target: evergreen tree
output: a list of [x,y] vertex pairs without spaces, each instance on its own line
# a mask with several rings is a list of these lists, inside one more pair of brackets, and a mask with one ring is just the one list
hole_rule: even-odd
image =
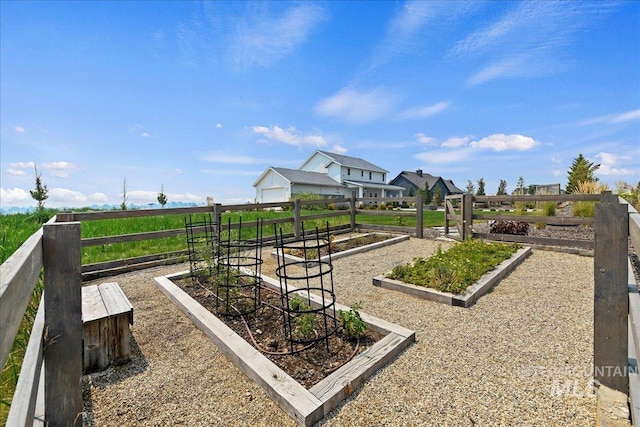
[[504,180],[500,180],[499,186],[497,191],[496,194],[496,195],[500,196],[501,195],[505,195],[508,193],[506,192],[507,186],[507,182]]
[[164,208],[168,200],[166,195],[164,192],[163,184],[161,184],[161,189],[157,196],[158,203]]
[[516,189],[514,190],[514,194],[519,195],[524,195],[525,193],[525,182],[523,177],[521,175],[518,180],[516,185]]
[[477,182],[478,186],[477,193],[476,191],[476,196],[484,196],[485,194],[485,182],[483,178],[480,178]]
[[599,169],[600,165],[589,161],[580,153],[578,157],[574,159],[570,168],[568,171],[568,182],[565,191],[568,194],[576,192],[578,188],[578,184],[581,182],[594,182],[599,180],[594,177],[594,173]]
[[430,204],[432,201],[432,195],[427,182],[425,182],[424,195],[424,204]]
[[471,180],[468,180],[466,188],[466,192],[470,194],[473,194],[475,191],[475,187]]
[[121,208],[121,210],[127,210],[127,197],[128,199],[127,191],[126,176],[123,181],[122,190],[122,202],[120,206]]
[[434,189],[433,200],[434,204],[438,206],[442,204],[443,198],[442,193],[439,187],[436,187],[435,191]]
[[36,164],[34,162],[35,178],[35,189],[30,191],[31,196],[37,203],[37,211],[44,211],[44,205],[45,201],[48,197],[48,189],[47,185],[43,185],[40,172],[39,174]]

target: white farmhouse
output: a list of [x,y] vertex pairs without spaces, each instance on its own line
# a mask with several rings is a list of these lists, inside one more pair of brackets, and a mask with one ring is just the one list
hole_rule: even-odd
[[388,171],[369,162],[359,158],[318,150],[311,155],[298,169],[281,168],[269,166],[253,184],[256,190],[256,202],[263,203],[288,201],[298,193],[310,192],[327,197],[350,197],[353,191],[358,198],[367,197],[374,198],[383,197],[402,196],[403,187],[387,184],[386,180]]

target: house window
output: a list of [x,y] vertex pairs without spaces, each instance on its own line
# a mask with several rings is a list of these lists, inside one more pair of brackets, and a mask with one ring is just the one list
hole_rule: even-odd
[[378,197],[377,193],[375,193],[374,196],[376,199]]
[[361,171],[361,177],[365,176],[364,175],[364,171],[362,169]]
[[371,181],[372,177],[372,172],[369,172],[369,178]]
[[385,175],[383,172],[382,177],[382,182],[385,182]]
[[350,175],[350,171],[351,172],[349,167],[347,170],[347,175]]

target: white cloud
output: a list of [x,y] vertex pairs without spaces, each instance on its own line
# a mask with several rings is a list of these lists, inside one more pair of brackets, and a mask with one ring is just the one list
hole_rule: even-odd
[[295,127],[291,126],[285,130],[278,126],[264,127],[266,126],[253,126],[252,129],[255,133],[263,136],[272,141],[285,143],[286,144],[295,146],[310,145],[318,147],[325,146],[327,143],[325,139],[322,135],[315,134],[307,135],[302,135]]
[[60,188],[51,188],[49,191],[49,197],[48,201],[58,204],[67,205],[73,205],[85,203],[89,199],[80,192],[68,189]]
[[20,188],[16,188],[10,189],[0,188],[0,204],[7,206],[15,205],[19,203],[23,203],[27,201],[32,200],[29,192],[25,190]]
[[372,121],[386,115],[393,108],[396,103],[396,97],[387,92],[383,89],[379,88],[366,91],[359,91],[349,88],[343,88],[336,94],[322,100],[316,105],[315,110],[319,114],[338,118],[342,118],[349,122],[360,123]]
[[618,157],[617,155],[609,153],[604,152],[600,152],[594,158],[599,159],[600,165],[599,169],[595,173],[599,175],[609,176],[610,175],[632,175],[635,173],[633,170],[622,167],[619,167],[619,163],[631,160],[631,158],[627,156]]
[[265,66],[275,62],[296,50],[298,46],[305,42],[309,35],[325,18],[325,12],[321,7],[310,3],[301,3],[289,8],[281,15],[276,17],[270,16],[266,13],[254,13],[246,16],[245,20],[237,24],[236,28],[231,33],[236,35],[229,48],[233,55],[237,65],[244,66],[250,66],[255,64]]
[[553,163],[560,164],[562,162],[560,158],[561,157],[556,156],[552,156],[551,158],[551,162]]
[[15,132],[20,133],[22,134],[26,132],[25,128],[21,126],[17,126],[14,128]]
[[470,157],[472,151],[467,148],[462,149],[438,152],[424,152],[414,155],[415,159],[428,163],[433,164],[454,163],[463,161]]
[[451,102],[447,101],[442,101],[435,104],[427,106],[421,107],[412,108],[400,113],[399,117],[402,119],[425,119],[445,111],[451,106]]
[[436,139],[432,137],[428,136],[423,133],[416,133],[414,136],[417,140],[419,143],[427,145],[432,144],[436,142]]
[[65,178],[69,176],[69,172],[77,170],[77,168],[74,164],[64,161],[56,161],[58,162],[47,163],[43,164],[43,169],[49,171],[51,175],[61,178]]
[[150,138],[151,136],[148,132],[144,132],[140,135],[145,138]]
[[23,170],[10,168],[6,170],[6,173],[11,176],[22,176],[26,175],[26,172]]
[[35,163],[31,161],[32,162],[16,162],[10,163],[10,167],[13,168],[19,168],[24,169],[28,168],[33,169],[35,165]]
[[127,192],[127,202],[135,204],[142,204],[155,203],[157,200],[157,191],[151,191],[135,190]]
[[216,128],[222,128],[222,124],[221,123],[217,123]]
[[234,155],[222,152],[210,152],[203,156],[202,160],[210,162],[218,163],[233,164],[254,164],[263,163],[265,159],[256,158],[248,156]]
[[464,137],[452,137],[441,143],[441,146],[444,147],[451,148],[455,148],[467,145],[471,139],[470,137],[466,136]]
[[555,176],[561,176],[565,173],[564,172],[563,170],[554,169],[553,171],[552,169],[552,174]]
[[344,147],[338,144],[337,144],[332,147],[331,151],[335,153],[342,154],[348,153],[347,152],[348,150]]
[[578,123],[581,127],[582,126],[600,123],[605,123],[612,124],[621,123],[629,121],[640,120],[640,109],[637,109],[622,113],[605,115],[589,119],[584,120]]
[[106,203],[108,200],[108,198],[104,193],[98,192],[89,195],[88,198],[91,202],[98,203]]
[[490,149],[494,151],[502,151],[509,150],[524,151],[529,150],[539,144],[539,143],[532,138],[523,135],[515,134],[511,135],[499,134],[494,134],[470,143],[471,147],[483,149]]

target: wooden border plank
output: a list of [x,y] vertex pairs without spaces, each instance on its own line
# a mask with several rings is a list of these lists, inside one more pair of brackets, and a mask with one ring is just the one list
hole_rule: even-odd
[[0,336],[0,366],[4,366],[13,345],[14,340],[36,284],[43,265],[42,240],[43,232],[41,228],[27,239],[0,267],[0,327],[2,332]]
[[40,302],[24,357],[22,362],[22,366],[6,423],[7,426],[31,426],[33,423],[41,377],[43,356],[43,336],[45,319],[44,318],[44,303],[42,297]]

